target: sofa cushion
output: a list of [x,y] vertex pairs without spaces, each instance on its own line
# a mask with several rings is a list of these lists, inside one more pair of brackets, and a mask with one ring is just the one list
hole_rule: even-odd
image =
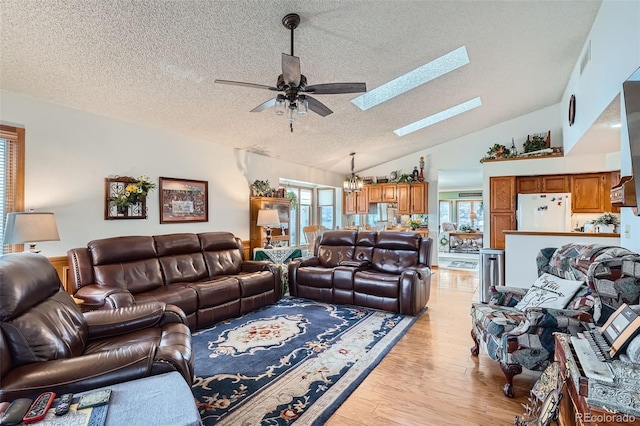
[[210,277],[221,275],[234,275],[240,273],[244,257],[241,245],[232,233],[224,232],[211,232],[198,234],[200,241],[201,248],[204,253],[204,260]]
[[12,358],[11,362],[13,367],[29,363],[74,357],[82,354],[88,337],[88,331],[81,313],[71,297],[61,289],[56,294],[37,304],[14,320],[4,322],[0,325]]
[[565,308],[578,290],[584,283],[583,281],[566,280],[550,274],[545,273],[537,279],[529,289],[522,299],[514,308],[523,311],[528,308],[533,307],[539,307],[561,309]]
[[192,283],[184,282],[182,283],[174,283],[168,286],[161,286],[152,290],[135,294],[135,299],[137,304],[152,302],[162,302],[178,306],[185,314],[190,315],[196,312],[198,305],[198,296],[195,290],[189,286]]
[[376,245],[373,251],[372,268],[378,271],[394,274],[399,274],[408,267],[418,264],[420,243],[421,238],[420,234],[414,233],[381,232],[378,236]]
[[95,265],[94,270],[95,280],[96,284],[103,285],[125,289],[134,294],[159,288],[163,286],[163,277],[158,258],[128,262],[99,265]]
[[312,287],[329,288],[333,288],[333,269],[329,268],[308,266],[299,268],[297,272],[297,284]]
[[322,235],[318,248],[317,256],[322,267],[331,268],[338,266],[341,262],[354,259],[355,250],[355,246],[357,231],[325,231]]
[[114,237],[90,241],[87,245],[89,251],[94,265],[98,265],[133,262],[132,261],[149,259],[157,257],[155,242],[153,237],[149,236],[126,236],[122,237]]

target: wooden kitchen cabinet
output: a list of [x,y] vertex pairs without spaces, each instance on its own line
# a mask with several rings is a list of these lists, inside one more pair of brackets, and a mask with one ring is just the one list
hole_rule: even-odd
[[397,193],[396,195],[397,184],[383,184],[382,187],[382,202],[397,202]]
[[354,214],[367,214],[369,206],[368,192],[369,188],[365,186],[362,190],[358,192],[344,193],[343,211],[345,215]]
[[506,247],[506,238],[503,231],[508,230],[516,230],[516,211],[508,213],[507,212],[501,213],[490,213],[490,248],[505,249]]
[[368,194],[369,188],[365,186],[361,191],[356,193],[356,214],[368,214],[369,206],[369,201]]
[[411,214],[410,186],[410,183],[398,183],[396,186],[397,208],[397,213],[402,215],[403,214]]
[[533,194],[542,192],[542,178],[539,176],[520,176],[516,178],[516,188],[517,194]]
[[370,203],[374,203],[383,202],[383,189],[382,185],[370,185],[368,186],[369,196],[369,201]]
[[550,175],[548,176],[541,176],[541,185],[542,193],[568,193],[571,191],[570,182],[570,177],[567,175]]
[[498,212],[511,212],[516,210],[516,176],[504,176],[502,177],[490,177],[490,207],[491,213]]
[[410,184],[410,196],[411,214],[427,214],[428,210],[428,182],[416,182]]
[[569,175],[543,175],[539,176],[520,176],[516,178],[516,188],[517,194],[546,193],[566,193],[570,192],[570,179]]
[[503,231],[516,229],[516,176],[507,176],[503,177],[490,177],[490,248],[505,249],[505,236]]
[[[588,174],[579,174],[571,176],[572,212],[575,213],[602,213],[606,211],[606,201],[605,196],[609,200],[610,186],[606,188],[606,173],[590,173]],[[609,211],[610,209],[610,200],[609,202]]]

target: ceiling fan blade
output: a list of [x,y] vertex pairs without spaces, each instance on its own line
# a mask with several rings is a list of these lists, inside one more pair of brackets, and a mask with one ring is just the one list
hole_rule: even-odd
[[308,102],[308,108],[312,111],[318,114],[323,117],[333,113],[333,111],[331,110],[325,105],[316,99],[309,96],[305,96]]
[[234,81],[215,79],[214,83],[222,84],[233,85],[252,88],[267,89],[267,90],[278,91],[279,89],[275,87],[265,85],[250,83]]
[[300,65],[300,61],[299,57],[294,56],[282,53],[282,72],[285,83],[293,87],[298,87],[300,83],[301,75]]
[[276,100],[276,98],[273,98],[259,105],[250,111],[251,112],[261,112],[271,107],[275,106]]
[[329,83],[325,84],[320,84],[307,86],[304,90],[306,92],[316,94],[334,94],[355,93],[366,92],[366,83]]

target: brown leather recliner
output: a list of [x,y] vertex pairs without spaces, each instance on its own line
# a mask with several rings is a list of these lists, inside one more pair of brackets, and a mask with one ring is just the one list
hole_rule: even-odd
[[70,295],[63,290],[57,273],[46,257],[32,253],[16,253],[0,257],[0,401],[10,401],[20,397],[34,397],[47,390],[59,393],[78,392],[157,374],[173,371],[179,371],[191,386],[193,376],[193,353],[191,345],[191,336],[184,313],[177,307],[159,302],[138,305],[119,309],[88,312],[83,314]]
[[325,302],[361,306],[410,315],[418,315],[428,303],[430,293],[431,269],[431,252],[432,240],[412,232],[390,232],[336,230],[324,232],[316,241],[313,256],[292,261],[288,266],[290,291],[291,295]]

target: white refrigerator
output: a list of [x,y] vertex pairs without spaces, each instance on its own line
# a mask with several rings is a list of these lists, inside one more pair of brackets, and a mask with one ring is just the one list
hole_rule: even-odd
[[518,194],[517,205],[517,229],[527,231],[545,231],[568,232],[571,230],[571,193],[539,193],[537,194]]

